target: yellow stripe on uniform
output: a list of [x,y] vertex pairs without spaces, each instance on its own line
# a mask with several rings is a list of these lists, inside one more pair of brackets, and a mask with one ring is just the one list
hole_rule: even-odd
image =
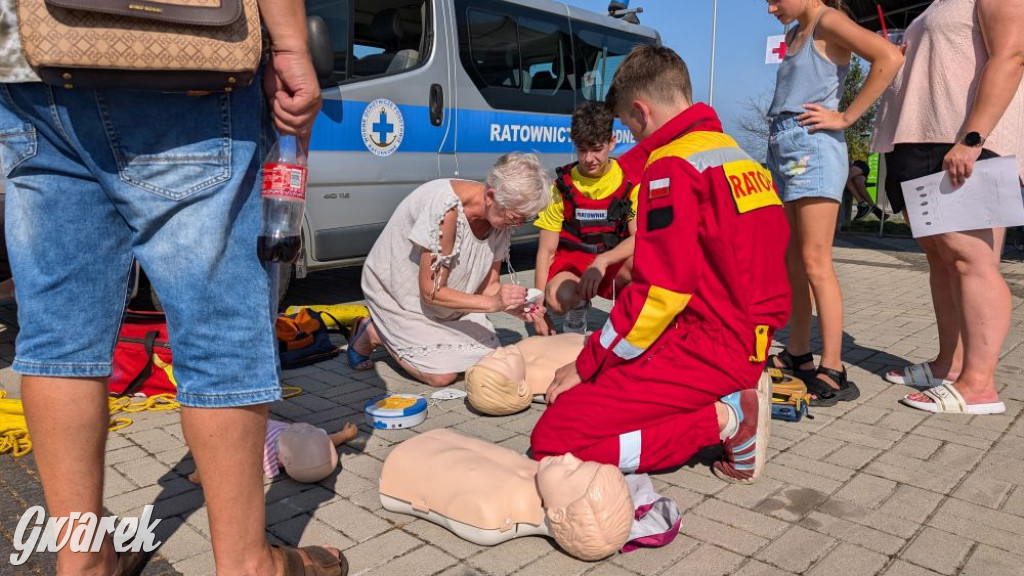
[[718,148],[738,148],[738,145],[734,139],[725,134],[720,132],[699,131],[689,133],[656,150],[649,156],[647,164],[649,166],[658,160],[667,157],[675,157],[686,159],[696,153]]
[[647,298],[637,320],[632,329],[625,337],[630,344],[639,348],[646,349],[662,334],[669,324],[687,305],[693,295],[675,292],[656,286],[651,286],[648,292]]

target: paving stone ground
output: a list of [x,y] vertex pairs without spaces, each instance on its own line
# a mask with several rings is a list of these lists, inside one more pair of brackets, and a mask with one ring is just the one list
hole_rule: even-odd
[[[927,415],[896,404],[909,389],[887,384],[878,375],[887,368],[930,359],[937,346],[924,257],[910,241],[848,235],[838,239],[835,257],[846,301],[844,357],[863,395],[855,402],[813,411],[815,418],[797,423],[774,422],[767,475],[752,486],[729,485],[714,478],[705,465],[651,475],[656,489],[675,499],[683,511],[682,534],[667,547],[618,555],[595,564],[574,560],[545,538],[523,538],[490,548],[473,545],[430,523],[381,510],[376,485],[383,460],[396,443],[430,429],[444,426],[524,452],[541,407],[508,417],[487,418],[474,415],[458,400],[431,406],[426,423],[412,430],[382,431],[366,428],[360,412],[366,399],[385,391],[424,392],[426,388],[409,380],[386,361],[369,373],[353,373],[341,358],[283,374],[286,384],[302,387],[304,395],[272,405],[273,417],[335,428],[348,419],[360,422],[361,436],[342,450],[338,472],[318,485],[302,485],[283,477],[265,484],[270,540],[293,544],[326,543],[345,550],[354,575],[646,575],[663,574],[753,576],[804,574],[815,576],[1024,575],[1024,345],[1024,266],[1019,253],[1008,253],[1003,266],[1014,296],[1014,317],[998,372],[999,391],[1008,408],[1006,415],[966,417]],[[163,545],[144,574],[212,575],[214,567],[201,491],[185,480],[195,467],[182,438],[177,413],[139,413],[130,427],[109,435],[105,484],[106,506],[112,514],[137,515],[145,504],[155,503]],[[52,556],[43,553],[17,569],[6,563],[17,518],[30,505],[43,502],[33,459],[0,457],[0,574],[52,574]],[[358,301],[358,270],[318,273],[294,283],[290,299],[294,303]],[[9,367],[16,328],[13,309],[0,309],[0,359]],[[502,341],[513,342],[526,333],[511,317],[494,316]],[[0,370],[0,387],[18,397],[17,378],[8,367]],[[609,305],[600,302],[590,317],[590,329],[600,327]],[[530,269],[529,247],[515,249],[514,261]],[[531,282],[530,272],[519,272],[519,282]]]

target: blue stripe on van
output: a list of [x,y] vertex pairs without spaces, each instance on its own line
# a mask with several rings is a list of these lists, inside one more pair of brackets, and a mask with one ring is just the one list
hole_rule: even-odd
[[[451,153],[457,151],[463,153],[502,153],[514,151],[533,151],[539,153],[571,153],[573,149],[569,136],[570,117],[566,115],[553,115],[460,109],[455,111],[458,130],[457,139],[450,136],[442,149],[441,144],[445,134],[446,126],[434,126],[430,123],[429,110],[427,106],[398,105],[406,125],[403,140],[397,152],[434,152]],[[360,127],[362,116],[369,102],[325,100],[313,131],[310,148],[314,151],[368,151],[363,142]],[[617,120],[614,126],[619,143],[616,148],[616,154],[622,154],[634,144],[633,136]]]

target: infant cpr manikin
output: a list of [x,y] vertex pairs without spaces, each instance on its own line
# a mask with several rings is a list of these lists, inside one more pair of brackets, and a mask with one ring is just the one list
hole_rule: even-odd
[[466,388],[470,405],[479,412],[496,416],[512,414],[526,409],[538,395],[541,400],[552,380],[557,369],[575,360],[583,347],[585,338],[582,334],[566,333],[552,336],[532,336],[512,345],[498,348],[466,371]]
[[570,454],[547,458],[538,463],[509,449],[440,428],[416,436],[395,447],[384,463],[380,484],[380,500],[386,509],[423,518],[447,528],[462,538],[481,545],[494,545],[519,536],[533,535],[550,536],[568,553],[583,560],[596,560],[614,553],[627,542],[633,521],[634,509],[627,482],[615,466],[579,461]]

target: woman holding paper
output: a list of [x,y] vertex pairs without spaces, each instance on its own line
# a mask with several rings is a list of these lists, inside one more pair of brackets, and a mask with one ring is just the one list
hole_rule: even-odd
[[[1024,42],[1024,0],[943,0],[932,4],[906,31],[906,65],[881,104],[872,149],[886,153],[886,190],[894,209],[906,211],[900,183],[945,170],[956,187],[971,177],[976,161],[989,157],[1016,155],[1019,173],[1024,176]],[[930,264],[930,282],[939,335],[939,350],[937,359],[886,373],[887,381],[926,389],[903,399],[902,403],[925,411],[985,414],[1005,412],[995,384],[995,369],[1011,318],[1011,295],[998,267],[1005,228],[956,232],[918,238]]]

